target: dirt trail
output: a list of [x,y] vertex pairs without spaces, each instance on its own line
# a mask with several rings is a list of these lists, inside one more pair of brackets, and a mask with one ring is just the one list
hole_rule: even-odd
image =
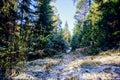
[[63,57],[59,58],[50,58],[40,59],[33,61],[27,62],[26,66],[26,70],[25,72],[18,75],[19,76],[14,77],[14,79],[23,79],[40,80],[89,80],[87,79],[95,80],[112,79],[120,79],[120,56],[113,56],[109,55],[103,56],[83,56],[79,54],[70,53],[70,54],[63,55]]

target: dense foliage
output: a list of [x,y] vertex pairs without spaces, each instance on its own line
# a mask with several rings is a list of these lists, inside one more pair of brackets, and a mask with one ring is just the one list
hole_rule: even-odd
[[[0,23],[0,72],[2,69],[4,73],[6,70],[7,69],[11,69],[18,61],[23,60],[24,60],[24,54],[20,54],[22,53],[19,51],[21,46],[22,48],[23,46],[24,45],[20,44],[19,39],[20,41],[20,37],[18,34],[17,36],[18,28],[16,24],[16,19],[20,17],[18,16],[15,8],[16,6],[16,0],[9,0],[5,1],[7,0],[3,1],[3,0],[0,3],[0,20],[1,18]],[[2,72],[1,71],[0,77],[3,76],[4,76]]]
[[12,69],[16,66],[18,62],[35,59],[51,56],[52,56],[58,53],[65,52],[65,51],[68,47],[67,42],[64,40],[62,34],[61,36],[61,31],[55,31],[55,29],[58,29],[59,30],[61,22],[60,23],[59,16],[55,14],[54,8],[51,4],[52,0],[2,0],[0,3],[0,45],[0,77],[4,77],[4,78],[9,76],[12,75]]
[[71,44],[73,51],[77,48],[85,48],[89,47],[89,49],[88,53],[91,54],[95,54],[102,50],[108,50],[106,49],[116,48],[120,47],[120,0],[75,0],[73,1],[78,1],[76,6],[77,10],[75,16],[76,21],[74,31],[72,38],[71,40],[71,37],[70,32],[68,28],[69,27],[67,22],[65,23],[65,27],[63,30],[61,27],[62,22],[59,18],[59,16],[55,11],[55,7],[51,5],[51,2],[56,0],[1,0],[0,5],[0,58],[0,77],[4,77],[4,78],[9,76],[12,75],[12,69],[18,64],[16,63],[24,62],[27,60],[31,60],[46,57],[51,57],[54,55],[62,53],[66,51],[70,45],[68,44]]
[[[89,12],[87,14],[86,18],[83,20],[79,19],[78,21],[77,19],[76,26],[74,31],[74,35],[73,36],[71,46],[72,44],[73,50],[74,48],[87,47],[91,46],[90,50],[91,50],[90,54],[97,53],[102,50],[105,50],[113,48],[118,48],[120,45],[120,15],[119,16],[120,8],[119,10],[120,5],[120,1],[118,0],[94,0],[94,1],[91,6]],[[75,43],[79,45],[74,45],[74,41],[78,41]],[[82,4],[81,2],[80,6]],[[78,0],[80,1],[82,0]],[[79,7],[78,9],[80,9]],[[76,37],[77,36],[79,37]]]

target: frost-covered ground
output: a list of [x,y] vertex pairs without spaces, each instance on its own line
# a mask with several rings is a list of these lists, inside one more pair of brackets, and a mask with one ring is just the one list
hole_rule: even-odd
[[[87,79],[95,80],[112,79],[120,79],[120,56],[113,55],[95,56],[82,56],[81,54],[77,54],[71,53],[69,54],[64,54],[63,57],[59,58],[50,58],[40,59],[28,62],[27,61],[26,68],[26,69],[24,73],[23,72],[21,73],[17,76],[13,77],[14,80],[22,79],[33,80],[89,80]],[[103,52],[102,54],[104,54]],[[118,54],[120,54],[119,52]]]

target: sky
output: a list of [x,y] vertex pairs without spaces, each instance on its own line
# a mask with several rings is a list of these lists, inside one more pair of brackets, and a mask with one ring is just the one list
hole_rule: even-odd
[[56,0],[56,2],[54,4],[57,9],[58,12],[57,12],[60,16],[60,18],[62,22],[62,27],[63,29],[66,21],[68,22],[69,29],[72,35],[72,33],[74,25],[74,21],[75,21],[73,17],[74,17],[75,13],[75,6],[72,0]]

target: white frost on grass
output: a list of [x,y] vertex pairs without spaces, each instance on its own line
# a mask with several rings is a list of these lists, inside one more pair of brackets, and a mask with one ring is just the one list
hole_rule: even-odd
[[[64,57],[59,59],[57,58],[50,58],[40,59],[28,62],[27,63],[27,68],[26,73],[23,73],[14,78],[17,79],[30,79],[34,80],[39,79],[39,80],[43,78],[43,77],[47,80],[78,80],[79,77],[79,80],[85,80],[90,79],[94,80],[101,79],[113,79],[111,78],[117,79],[114,77],[120,77],[119,71],[118,70],[120,70],[120,56],[109,56],[111,55],[103,56],[84,56],[71,53],[63,56]],[[113,65],[115,64],[119,65],[117,66]],[[117,70],[117,73],[116,71]]]

